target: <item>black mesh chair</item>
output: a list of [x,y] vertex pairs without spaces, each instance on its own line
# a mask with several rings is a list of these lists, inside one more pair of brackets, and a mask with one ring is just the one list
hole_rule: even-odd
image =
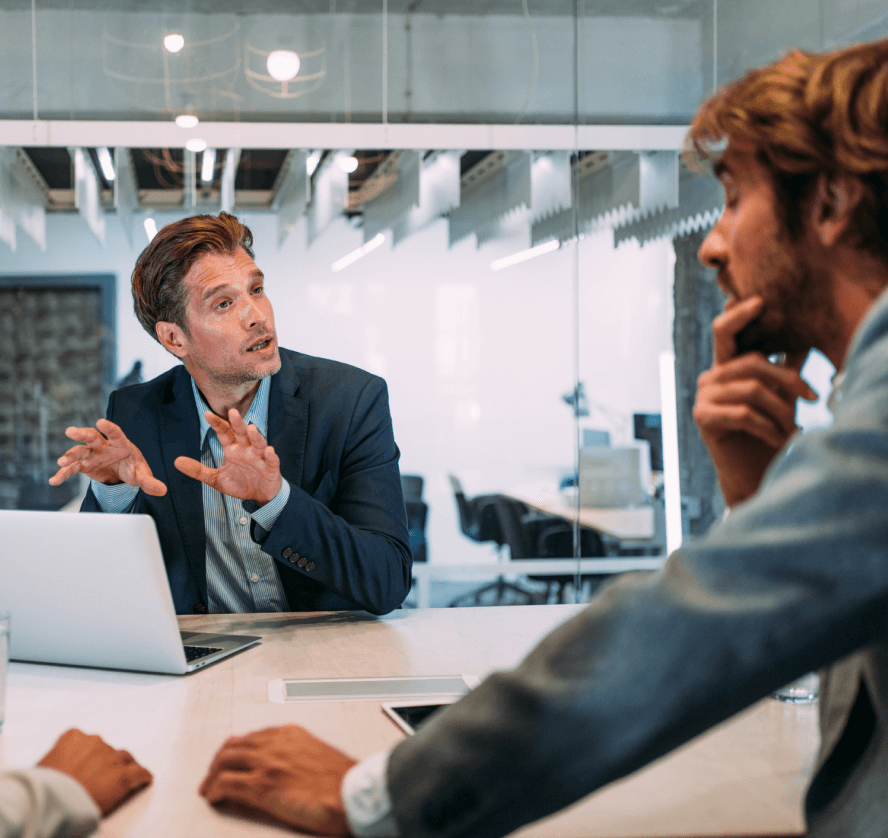
[[[476,496],[470,499],[465,496],[459,480],[451,474],[450,479],[456,501],[461,532],[469,538],[480,543],[493,542],[500,551],[507,546],[512,550],[517,548],[521,554],[512,558],[527,557],[524,547],[513,547],[522,536],[520,528],[513,520],[512,500],[503,495],[493,494]],[[450,603],[450,607],[469,605],[540,604],[542,595],[499,577],[496,581],[458,597]]]
[[[535,535],[540,558],[570,558],[574,556],[574,540],[573,525],[569,522],[560,519],[556,524],[543,526]],[[554,590],[556,602],[564,603],[568,585],[578,583],[581,587],[590,582],[595,587],[607,578],[607,574],[582,575],[578,581],[575,574],[558,576],[530,576],[529,578],[543,582],[547,585],[546,602],[551,598]],[[579,531],[580,545],[580,557],[585,558],[606,556],[606,549],[600,534],[594,530],[581,527]]]
[[422,500],[423,478],[418,475],[401,475],[402,488],[405,501],[405,507],[407,519],[409,544],[414,562],[426,562],[428,557],[426,534],[426,526],[428,514],[428,505]]

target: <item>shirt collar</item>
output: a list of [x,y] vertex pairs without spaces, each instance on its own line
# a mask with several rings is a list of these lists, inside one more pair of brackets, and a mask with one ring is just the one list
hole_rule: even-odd
[[[266,376],[260,382],[259,388],[244,418],[247,424],[254,424],[263,437],[267,437],[268,406],[271,376]],[[200,425],[200,447],[203,449],[207,433],[212,430],[204,415],[210,409],[199,390],[193,378],[190,378]]]

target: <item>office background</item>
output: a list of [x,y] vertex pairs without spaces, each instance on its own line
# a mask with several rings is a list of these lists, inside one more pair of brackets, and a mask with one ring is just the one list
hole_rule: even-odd
[[[692,439],[687,408],[717,297],[686,312],[684,290],[707,276],[688,259],[721,206],[715,183],[689,174],[676,162],[681,134],[699,102],[715,86],[795,46],[820,49],[888,35],[888,14],[878,1],[634,0],[570,3],[509,1],[254,3],[244,15],[235,3],[0,0],[0,274],[0,279],[81,275],[113,275],[112,380],[120,380],[140,361],[146,380],[174,362],[141,328],[132,313],[128,281],[136,257],[148,240],[142,222],[151,216],[158,226],[196,211],[217,212],[226,200],[255,232],[257,262],[267,275],[281,345],[359,365],[387,378],[403,471],[425,476],[430,559],[444,563],[489,557],[494,549],[461,536],[448,475],[457,474],[472,495],[573,473],[579,431],[606,430],[615,446],[632,443],[632,414],[662,412],[661,356],[676,352],[680,434]],[[5,475],[18,485],[58,455],[56,394],[70,402],[71,378],[38,388],[14,371],[30,369],[21,357],[41,350],[24,338],[41,324],[24,324],[6,296],[0,317],[7,406],[0,438]],[[142,191],[118,196],[91,150],[113,148]],[[264,60],[278,48],[301,54],[300,72],[289,82],[273,81]],[[186,138],[202,138],[219,151],[209,187],[199,179],[201,152],[181,152]],[[336,272],[331,265],[375,239],[374,228],[387,238],[379,246]],[[699,448],[685,441],[681,460],[695,480],[703,467]],[[494,271],[496,262],[551,242],[556,248]],[[316,150],[324,153],[307,186],[296,172]],[[354,154],[362,163],[354,176],[342,177],[338,158]],[[173,55],[161,43],[170,31],[184,34],[185,48]],[[675,345],[673,328],[682,319],[701,328]],[[588,416],[564,401],[582,382]],[[829,371],[814,360],[814,386],[825,396]],[[432,169],[460,168],[436,193]],[[194,129],[177,128],[172,118],[185,112],[201,119]],[[808,425],[823,421],[822,405],[801,416]],[[226,153],[242,149],[226,180]]]

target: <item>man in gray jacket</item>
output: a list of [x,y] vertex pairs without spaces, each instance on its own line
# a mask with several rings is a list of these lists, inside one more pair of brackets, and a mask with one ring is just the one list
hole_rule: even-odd
[[[624,577],[601,592],[584,611],[555,630],[514,671],[496,674],[392,751],[357,764],[295,727],[230,739],[218,754],[201,789],[210,802],[246,802],[303,829],[361,836],[500,836],[557,810],[648,763],[812,669],[826,666],[821,688],[822,753],[805,802],[808,836],[884,836],[888,821],[888,591],[888,195],[888,40],[824,55],[794,53],[720,91],[703,105],[691,129],[686,160],[713,165],[725,189],[726,209],[699,251],[730,299],[714,325],[715,363],[700,379],[695,416],[712,455],[731,514],[706,537],[677,550],[655,577]],[[837,367],[833,425],[827,430],[795,436],[795,401],[815,396],[798,372],[813,347]]]

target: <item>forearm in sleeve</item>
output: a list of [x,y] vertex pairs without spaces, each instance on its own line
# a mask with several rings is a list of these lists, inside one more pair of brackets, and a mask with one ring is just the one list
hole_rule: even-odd
[[35,768],[24,770],[0,772],[0,838],[81,838],[92,834],[99,824],[100,812],[83,787],[70,777],[51,769]]

